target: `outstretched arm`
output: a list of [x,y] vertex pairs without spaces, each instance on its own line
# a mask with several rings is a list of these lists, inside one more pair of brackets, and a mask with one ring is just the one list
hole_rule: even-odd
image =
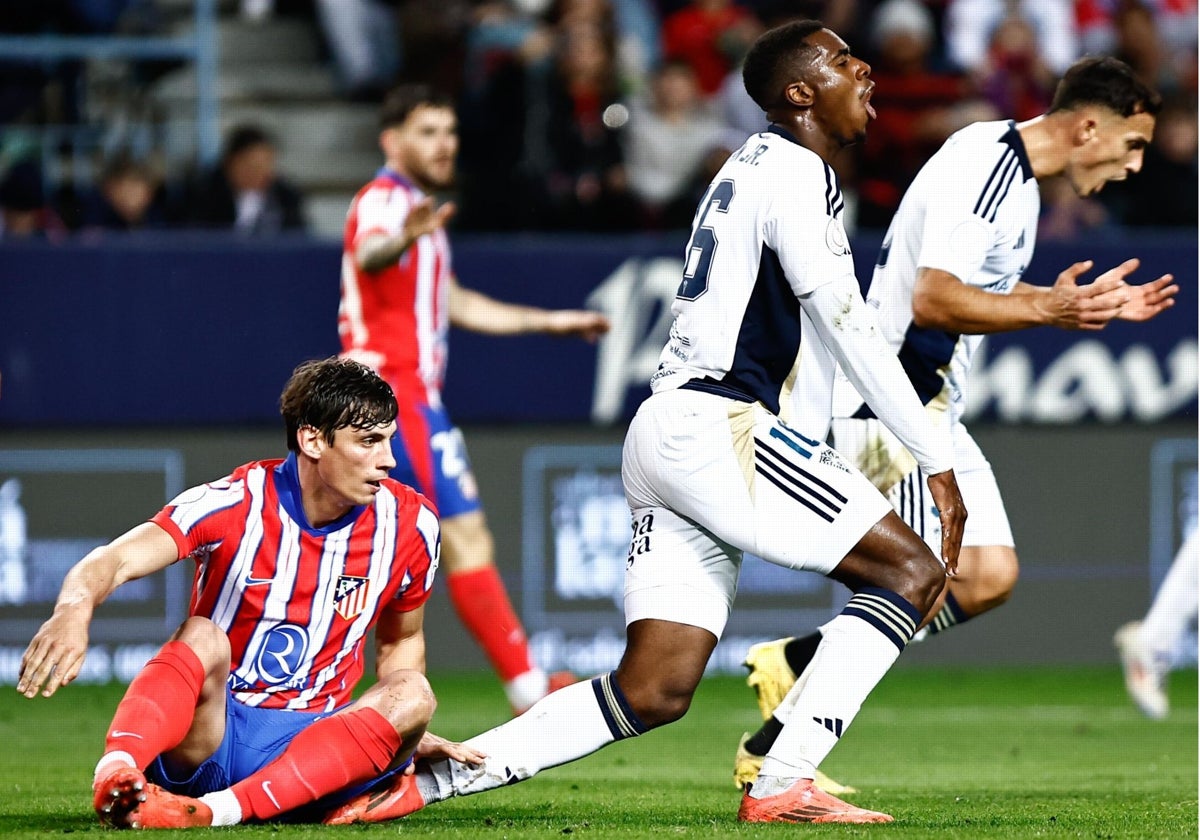
[[1065,329],[1101,330],[1114,318],[1123,317],[1130,304],[1137,303],[1136,311],[1144,316],[1130,320],[1145,320],[1171,304],[1166,303],[1178,288],[1171,289],[1169,275],[1142,287],[1131,287],[1124,279],[1138,267],[1140,261],[1131,259],[1109,270],[1087,285],[1077,285],[1078,278],[1093,267],[1091,260],[1075,263],[1060,273],[1054,285],[1048,287],[1019,282],[1009,295],[991,293],[964,283],[956,276],[943,270],[923,267],[918,270],[913,297],[914,323],[921,327],[931,327],[962,334],[985,334],[1018,330],[1038,326],[1054,326]]
[[479,292],[462,287],[455,277],[450,284],[449,309],[451,323],[456,327],[491,335],[512,335],[530,333],[542,333],[561,336],[576,336],[591,342],[608,332],[611,324],[603,314],[587,310],[549,310],[499,301]]
[[37,631],[23,655],[16,691],[32,699],[41,689],[43,696],[49,697],[61,686],[70,682],[78,675],[87,651],[89,626],[95,608],[123,583],[143,577],[166,567],[178,559],[178,550],[174,539],[155,523],[143,523],[106,545],[93,550],[71,569],[65,577],[52,615]]

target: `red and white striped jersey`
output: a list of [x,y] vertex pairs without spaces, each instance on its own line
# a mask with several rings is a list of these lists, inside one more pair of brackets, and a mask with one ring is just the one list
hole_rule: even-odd
[[373,366],[392,386],[401,402],[417,400],[438,407],[447,358],[448,306],[451,258],[448,236],[441,228],[416,240],[395,264],[371,275],[359,270],[353,255],[364,238],[373,234],[400,235],[409,210],[425,197],[425,193],[405,177],[385,167],[356,196],[349,209],[344,233],[340,301],[338,323],[343,351]]
[[184,491],[152,519],[176,541],[180,558],[191,557],[197,563],[189,614],[210,618],[227,633],[233,651],[229,686],[238,700],[251,706],[325,712],[347,702],[364,669],[364,641],[384,610],[412,611],[426,602],[439,560],[440,532],[436,511],[416,490],[387,479],[371,505],[352,508],[344,517],[322,528],[310,527],[303,512],[295,455],[286,459],[255,462],[240,467],[223,479]]

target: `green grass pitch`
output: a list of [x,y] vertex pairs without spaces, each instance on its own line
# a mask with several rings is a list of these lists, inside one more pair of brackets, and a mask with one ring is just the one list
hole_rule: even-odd
[[[836,778],[861,788],[852,801],[893,814],[897,822],[886,826],[741,826],[734,819],[739,799],[730,779],[731,758],[739,735],[759,723],[750,692],[739,679],[706,679],[685,720],[513,787],[437,805],[398,823],[346,828],[255,826],[216,830],[230,836],[284,840],[323,837],[551,838],[624,838],[824,836],[910,838],[1195,838],[1197,834],[1197,671],[1176,672],[1171,681],[1172,714],[1164,723],[1144,720],[1126,700],[1117,668],[1004,669],[954,670],[900,667],[886,678],[823,767]],[[121,688],[73,686],[49,700],[28,701],[7,687],[0,695],[0,838],[36,838],[103,831],[90,811],[90,775]],[[497,684],[489,675],[433,674],[440,703],[434,730],[451,738],[467,737],[504,720],[505,703]],[[156,832],[164,840],[184,832]]]

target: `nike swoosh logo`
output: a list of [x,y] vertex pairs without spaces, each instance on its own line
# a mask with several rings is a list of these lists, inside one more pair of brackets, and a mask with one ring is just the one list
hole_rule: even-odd
[[243,580],[243,585],[247,587],[259,585],[268,585],[274,582],[274,578],[258,578],[247,576]]
[[123,737],[130,737],[140,739],[144,739],[141,735],[133,732],[113,730],[115,731],[110,732],[110,737],[116,738]]
[[280,807],[279,803],[272,793],[270,789],[272,782],[270,781],[264,781],[261,785],[264,792],[275,806],[278,810]]

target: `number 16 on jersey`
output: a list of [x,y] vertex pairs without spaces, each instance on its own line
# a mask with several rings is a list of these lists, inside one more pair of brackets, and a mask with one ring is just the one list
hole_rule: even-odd
[[734,181],[725,178],[711,186],[700,204],[699,216],[688,244],[686,262],[682,280],[676,296],[684,300],[695,300],[707,290],[709,274],[718,243],[714,228],[706,224],[709,213],[714,206],[719,213],[726,213],[735,193]]

